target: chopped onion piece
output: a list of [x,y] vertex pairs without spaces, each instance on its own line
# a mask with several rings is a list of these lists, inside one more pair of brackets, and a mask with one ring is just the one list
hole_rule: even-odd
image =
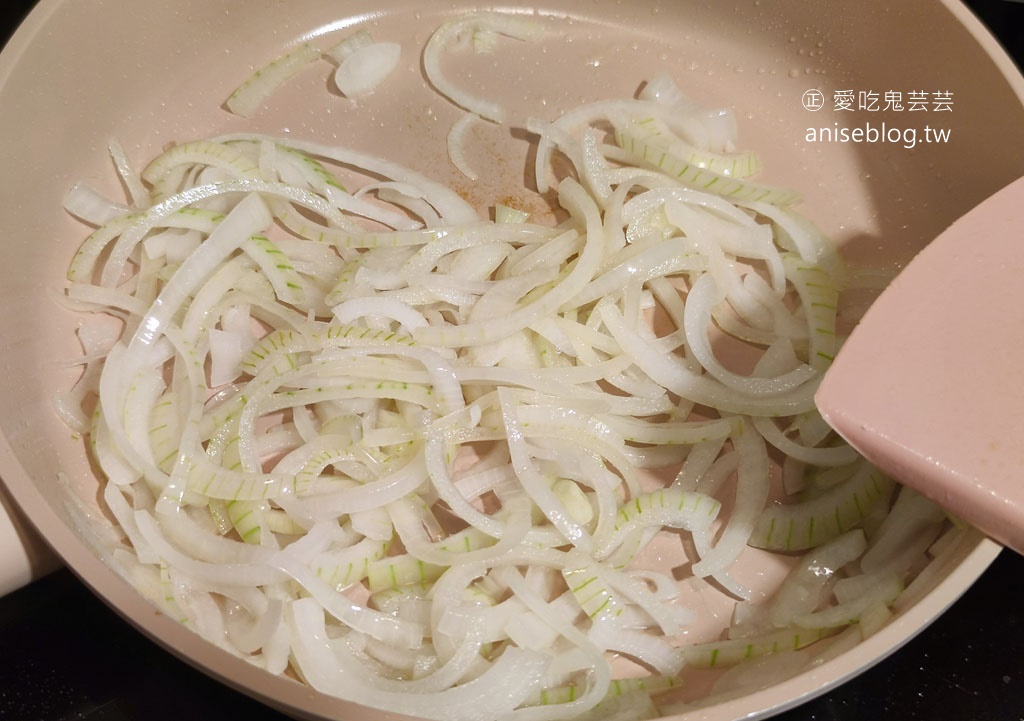
[[388,42],[373,42],[354,49],[342,59],[334,75],[335,84],[341,93],[348,98],[357,98],[373,92],[396,68],[401,56],[401,47],[398,43]]
[[367,29],[360,28],[337,43],[326,51],[326,55],[330,57],[340,64],[357,50],[370,44],[373,43],[373,36]]
[[[525,41],[538,39],[544,29],[542,24],[530,17],[497,12],[482,12],[462,14],[445,22],[434,31],[425,46],[422,55],[424,70],[429,81],[443,95],[460,107],[483,118],[501,123],[505,120],[506,110],[498,104],[476,96],[448,78],[442,69],[442,57],[446,49],[467,32],[475,37],[483,33],[498,34]],[[483,47],[489,49],[494,46],[488,40]]]
[[321,57],[321,50],[308,43],[303,43],[277,59],[258,69],[237,88],[233,92],[225,102],[227,109],[233,113],[242,117],[250,117],[258,111],[266,99],[280,86]]
[[453,165],[464,175],[471,180],[478,180],[478,174],[472,167],[467,158],[464,147],[466,134],[473,123],[480,119],[477,115],[470,113],[461,116],[453,124],[447,136],[447,146],[449,157]]

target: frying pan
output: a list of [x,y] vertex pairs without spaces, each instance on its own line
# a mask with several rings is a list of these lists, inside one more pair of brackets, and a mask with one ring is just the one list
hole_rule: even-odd
[[[84,508],[96,508],[97,481],[79,439],[70,434],[51,410],[53,393],[74,381],[75,318],[52,301],[82,231],[60,209],[65,190],[80,180],[112,193],[117,191],[103,150],[112,136],[141,161],[169,142],[243,128],[283,132],[350,145],[398,159],[458,188],[483,209],[522,185],[526,154],[521,139],[493,127],[471,151],[473,161],[492,170],[481,183],[468,184],[449,163],[442,139],[457,111],[423,84],[415,52],[442,14],[474,7],[462,1],[425,11],[417,2],[246,1],[153,3],[42,1],[0,57],[0,126],[6,172],[0,181],[5,262],[0,265],[3,353],[0,377],[0,474],[16,503],[65,563],[104,600],[148,636],[218,679],[298,718],[389,718],[321,695],[287,678],[273,677],[214,648],[153,608],[115,572],[94,545]],[[565,37],[543,48],[509,47],[500,67],[483,63],[473,71],[479,86],[523,116],[547,116],[585,100],[632,95],[641,81],[658,71],[669,71],[690,96],[709,106],[735,109],[742,144],[762,154],[765,179],[803,192],[802,210],[841,246],[849,262],[895,272],[954,219],[1024,172],[1024,80],[968,11],[958,3],[918,0],[898,4],[746,0],[739,2],[548,2],[536,4]],[[406,66],[390,91],[373,94],[354,113],[326,91],[320,77],[301,77],[279,93],[259,116],[247,121],[225,114],[220,105],[232,87],[258,66],[298,40],[363,24],[407,44]],[[772,714],[834,686],[898,648],[956,599],[992,561],[999,547],[977,534],[936,574],[931,585],[885,628],[850,651],[772,686],[679,718],[726,719]],[[921,91],[951,100],[946,110],[840,110],[834,100],[850,91],[856,97]],[[828,140],[823,130],[881,125],[900,131],[876,142]],[[920,143],[927,127],[949,131],[947,139]]]

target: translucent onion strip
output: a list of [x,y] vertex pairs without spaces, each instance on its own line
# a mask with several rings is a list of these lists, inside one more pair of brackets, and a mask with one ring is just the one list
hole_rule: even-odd
[[[80,380],[54,400],[57,412],[85,441],[103,483],[99,498],[118,525],[98,532],[124,574],[161,608],[231,653],[335,695],[395,713],[455,721],[645,718],[679,707],[693,667],[759,671],[755,659],[797,650],[842,631],[871,632],[889,619],[919,570],[948,543],[945,517],[929,501],[895,486],[836,437],[814,410],[814,389],[841,343],[835,316],[847,276],[831,244],[793,206],[798,195],[757,181],[758,157],[737,147],[738,126],[730,113],[700,108],[662,75],[636,97],[570,108],[562,117],[530,119],[512,135],[535,142],[537,188],[554,188],[559,221],[536,222],[509,206],[477,209],[449,187],[389,158],[322,142],[249,133],[185,140],[138,167],[115,142],[109,148],[127,198],[109,201],[81,185],[67,195],[67,211],[91,226],[68,267],[65,305],[82,314]],[[466,163],[463,134],[480,119],[506,123],[506,112],[454,73],[460,46],[489,53],[502,36],[541,42],[543,16],[483,10],[450,19],[432,34],[421,55],[429,83],[464,112],[448,136],[450,159],[467,176],[485,172]],[[242,116],[257,113],[273,90],[322,54],[299,45],[242,85],[227,106]],[[706,594],[723,594],[737,609],[717,640],[693,645]],[[392,68],[396,47],[378,47],[358,28],[329,55],[341,65],[381,50],[376,81]],[[796,568],[764,595],[749,582],[749,559],[767,552]],[[616,654],[647,670],[641,678],[617,675]]]
[[464,40],[467,33],[474,35],[481,33],[499,34],[521,40],[536,40],[543,31],[544,25],[529,17],[493,12],[480,12],[460,15],[443,23],[432,33],[423,50],[422,61],[427,78],[439,92],[460,107],[483,118],[498,122],[505,121],[505,109],[495,103],[479,97],[461,87],[459,83],[450,79],[442,68],[442,60],[446,50],[460,38]]

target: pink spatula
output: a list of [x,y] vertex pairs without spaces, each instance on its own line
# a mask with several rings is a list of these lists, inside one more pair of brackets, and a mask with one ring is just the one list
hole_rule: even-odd
[[1006,187],[962,217],[931,243],[903,270],[870,309],[841,350],[816,395],[817,405],[830,425],[879,468],[926,495],[1002,543],[1024,554],[1024,177]]

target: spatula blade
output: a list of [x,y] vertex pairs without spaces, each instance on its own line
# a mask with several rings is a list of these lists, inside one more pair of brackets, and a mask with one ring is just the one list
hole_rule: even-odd
[[963,216],[916,256],[874,303],[841,350],[816,394],[817,406],[831,426],[873,463],[896,479],[926,495],[1002,543],[1024,554],[1024,178],[1017,180]]

